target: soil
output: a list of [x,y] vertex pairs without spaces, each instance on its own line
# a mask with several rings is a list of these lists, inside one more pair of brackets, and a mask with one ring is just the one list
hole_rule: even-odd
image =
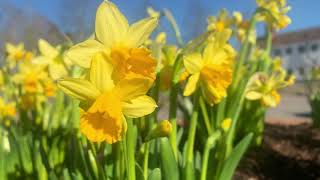
[[287,124],[279,123],[266,123],[264,134],[264,141],[261,148],[250,149],[240,163],[234,177],[235,180],[308,180],[320,179],[320,129],[312,127],[310,122],[305,122],[298,124],[291,123]]

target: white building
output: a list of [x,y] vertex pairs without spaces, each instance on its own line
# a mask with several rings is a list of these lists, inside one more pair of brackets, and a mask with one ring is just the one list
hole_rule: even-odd
[[296,78],[302,80],[302,74],[310,70],[314,66],[320,66],[320,27],[316,28],[312,28],[293,32],[284,33],[277,35],[273,38],[273,42],[272,55],[281,57],[283,62],[283,67],[289,72],[293,73],[298,77]]

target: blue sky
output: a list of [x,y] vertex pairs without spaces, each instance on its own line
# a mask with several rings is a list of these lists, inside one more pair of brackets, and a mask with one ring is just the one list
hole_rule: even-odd
[[[216,14],[219,9],[224,8],[230,11],[238,10],[242,12],[246,15],[249,15],[255,7],[255,0],[113,0],[113,2],[117,4],[123,13],[128,17],[131,22],[140,18],[143,14],[141,8],[143,3],[153,6],[156,9],[161,9],[166,8],[171,10],[183,32],[187,32],[181,27],[186,27],[186,24],[191,24],[195,21],[198,21],[203,24],[206,22],[205,18],[198,19],[190,15],[193,10],[193,6],[190,2],[196,2],[203,7],[202,12],[204,16]],[[293,23],[284,31],[294,31],[300,29],[311,27],[320,26],[320,0],[288,0],[288,3],[293,7],[289,14],[289,16],[293,19]],[[46,17],[51,21],[59,25],[60,23],[61,3],[64,0],[7,0],[17,7],[31,11]],[[94,20],[95,9],[102,0],[91,0],[92,6],[88,7],[88,11],[90,15],[90,19]],[[76,7],[77,5],[77,0],[74,0]],[[182,36],[188,37],[187,33]]]

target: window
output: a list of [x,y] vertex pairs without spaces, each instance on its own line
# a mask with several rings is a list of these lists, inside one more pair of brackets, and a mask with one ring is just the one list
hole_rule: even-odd
[[302,46],[302,45],[298,47],[299,54],[300,53],[302,53],[300,54],[305,53],[306,49],[305,50],[305,46]]
[[313,51],[317,51],[318,49],[318,44],[312,44],[311,47],[312,52]]
[[281,56],[281,50],[279,49],[275,49],[274,52],[273,52],[275,56]]
[[288,55],[292,54],[292,48],[290,47],[289,46],[286,50],[286,54],[288,54]]

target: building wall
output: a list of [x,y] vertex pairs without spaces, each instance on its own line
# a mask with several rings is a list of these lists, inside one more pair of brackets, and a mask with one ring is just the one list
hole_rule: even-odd
[[316,40],[313,40],[313,41],[297,43],[289,44],[274,45],[273,48],[272,55],[275,56],[280,56],[282,60],[283,64],[283,66],[288,72],[292,72],[296,75],[298,80],[302,80],[302,73],[307,72],[314,66],[320,66],[320,39]]

